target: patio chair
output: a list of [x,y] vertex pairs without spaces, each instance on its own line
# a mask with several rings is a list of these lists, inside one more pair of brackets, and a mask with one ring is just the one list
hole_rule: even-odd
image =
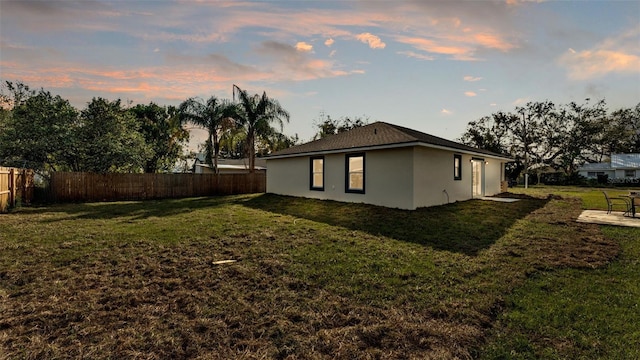
[[618,201],[620,205],[624,205],[624,213],[623,215],[625,216],[630,213],[632,207],[630,202],[629,199],[618,197],[610,197],[606,191],[602,191],[606,199],[607,203],[607,214],[611,213],[615,204],[615,201]]

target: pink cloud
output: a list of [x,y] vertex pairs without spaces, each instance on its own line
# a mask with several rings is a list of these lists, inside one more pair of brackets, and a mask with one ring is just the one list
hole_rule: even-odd
[[574,53],[568,52],[559,59],[560,64],[567,67],[569,78],[576,80],[583,80],[600,77],[610,73],[640,73],[640,56],[619,51],[605,50],[587,50]]
[[303,52],[309,52],[313,50],[313,46],[305,42],[298,42],[295,47],[296,49],[297,50]]
[[586,80],[601,77],[611,73],[628,74],[640,74],[640,49],[637,42],[640,35],[640,27],[636,27],[617,36],[607,39],[590,49],[578,51],[571,48],[558,58],[558,63],[567,69],[569,78],[575,80]]
[[473,35],[473,39],[475,43],[482,47],[489,48],[497,49],[503,51],[507,51],[515,48],[515,45],[507,41],[499,36],[495,34],[483,33],[478,33]]
[[398,37],[397,40],[402,43],[408,44],[419,50],[431,53],[447,55],[451,55],[453,59],[462,60],[473,60],[473,49],[464,45],[458,45],[454,43],[439,42],[430,39],[415,37]]
[[363,33],[356,35],[356,38],[360,41],[369,45],[370,48],[375,49],[384,49],[387,45],[377,36],[367,32],[368,33]]
[[483,79],[482,77],[465,76],[464,75],[463,80],[469,82],[474,82],[479,81]]
[[424,60],[431,61],[435,59],[435,57],[430,55],[422,54],[411,51],[399,51],[398,54],[404,55],[408,57],[415,58],[422,60]]

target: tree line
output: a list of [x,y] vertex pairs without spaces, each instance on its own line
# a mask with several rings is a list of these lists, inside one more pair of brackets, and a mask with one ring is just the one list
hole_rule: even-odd
[[623,108],[610,112],[604,99],[593,103],[587,98],[584,104],[572,103],[555,105],[552,101],[530,102],[523,106],[516,107],[513,112],[500,111],[470,122],[460,140],[465,144],[511,156],[516,160],[507,170],[509,177],[515,179],[522,173],[539,174],[550,169],[559,173],[568,181],[576,180],[578,168],[586,162],[602,162],[615,153],[640,153],[640,103],[630,108]]
[[95,96],[82,110],[75,109],[69,101],[44,89],[34,90],[24,83],[5,81],[0,96],[0,163],[6,166],[29,167],[43,174],[53,171],[102,172],[173,172],[178,161],[186,158],[185,147],[189,139],[188,125],[205,129],[209,135],[202,148],[206,155],[206,162],[217,172],[217,160],[221,153],[226,157],[249,157],[250,172],[254,169],[255,155],[267,153],[291,146],[298,138],[282,135],[282,124],[289,121],[289,114],[276,99],[269,98],[266,93],[252,95],[234,85],[234,101],[213,96],[206,100],[194,97],[184,101],[178,106],[163,106],[153,103],[131,106],[118,99],[114,101]]

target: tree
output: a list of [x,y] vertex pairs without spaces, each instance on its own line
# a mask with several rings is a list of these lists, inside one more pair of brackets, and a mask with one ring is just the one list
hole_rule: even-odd
[[585,162],[600,162],[613,153],[620,152],[640,152],[640,106],[640,103],[634,108],[617,110],[609,115],[605,100],[592,103],[587,98],[584,104],[571,103],[557,106],[549,101],[528,103],[523,107],[517,107],[515,113],[499,112],[469,123],[461,141],[466,144],[497,152],[506,152],[516,159],[517,165],[512,167],[517,173],[519,168],[526,173],[533,169],[539,171],[546,166],[563,171],[565,175],[571,177],[575,175],[579,166]]
[[330,135],[333,135],[350,130],[354,128],[363,126],[368,123],[368,117],[363,118],[359,117],[352,118],[346,117],[342,117],[338,119],[331,118],[331,117],[323,112],[321,112],[319,116],[319,120],[314,123],[314,127],[318,128],[318,132],[314,135],[313,140],[320,139]]
[[123,107],[120,100],[111,101],[101,98],[94,98],[80,114],[81,127],[79,131],[79,138],[82,148],[78,156],[78,171],[82,171],[102,173],[113,172],[139,172],[144,168],[146,159],[150,157],[152,151],[145,141],[143,136],[139,131],[139,125],[132,113]]
[[608,118],[604,133],[603,145],[604,147],[603,152],[608,154],[615,153],[640,153],[640,102],[634,108],[624,108],[614,111]]
[[227,100],[220,100],[213,95],[205,103],[202,99],[194,98],[188,99],[181,104],[179,108],[179,112],[182,120],[204,128],[208,133],[208,137],[205,144],[206,154],[206,163],[213,167],[214,172],[218,173],[218,158],[220,150],[219,138],[226,132],[235,126],[233,117],[237,115],[236,106]]
[[137,120],[140,131],[147,145],[150,149],[150,156],[145,159],[143,169],[145,173],[168,172],[173,170],[182,153],[184,144],[189,138],[189,132],[182,127],[182,123],[177,108],[171,106],[167,107],[163,107],[153,103],[147,105],[139,104],[129,110]]
[[288,136],[272,129],[272,131],[263,135],[259,140],[256,145],[257,149],[257,153],[261,155],[265,155],[284,149],[294,146],[300,142],[298,135],[296,134],[293,136]]
[[249,171],[254,173],[255,165],[256,143],[256,137],[266,137],[273,131],[271,124],[275,122],[280,126],[280,132],[282,132],[283,122],[288,122],[290,115],[275,99],[270,99],[264,91],[261,97],[259,94],[250,95],[245,91],[234,85],[234,99],[237,92],[239,104],[239,119],[242,125],[246,128],[247,138],[247,149],[249,153]]
[[223,157],[231,158],[236,159],[242,158],[247,152],[246,147],[246,129],[242,126],[237,126],[223,133],[220,139],[220,152]]
[[0,157],[5,165],[20,167],[27,166],[43,174],[50,171],[63,170],[70,167],[68,149],[74,141],[75,137],[74,132],[77,126],[77,111],[68,101],[43,90],[31,91],[23,83],[13,84],[7,81],[8,87],[12,94],[3,96],[3,114],[0,120]]
[[497,153],[508,154],[507,145],[505,144],[507,129],[503,122],[499,121],[500,114],[494,114],[491,116],[485,116],[476,121],[472,121],[467,125],[467,129],[460,139],[460,141],[464,144]]
[[31,97],[36,96],[36,91],[29,88],[29,86],[21,82],[14,83],[10,81],[5,81],[0,92],[0,109],[11,111],[10,110],[21,105],[25,101]]
[[546,162],[557,169],[562,169],[566,175],[574,175],[580,165],[586,161],[597,161],[602,158],[597,154],[602,153],[603,134],[607,121],[606,103],[602,100],[590,106],[588,100],[582,105],[572,102],[565,106],[560,107],[555,116],[556,125],[554,127],[558,133],[553,155]]

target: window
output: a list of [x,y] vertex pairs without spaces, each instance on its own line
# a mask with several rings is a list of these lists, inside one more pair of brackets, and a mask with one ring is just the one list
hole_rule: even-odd
[[625,170],[625,177],[630,178],[635,178],[636,174],[635,170]]
[[357,193],[365,193],[365,154],[347,154],[346,157],[346,181],[345,188],[346,192]]
[[606,174],[603,172],[588,172],[587,177],[590,178],[597,178],[599,176],[603,176]]
[[312,157],[310,165],[310,189],[315,190],[324,191],[324,157]]
[[462,156],[458,154],[454,154],[454,180],[461,180],[462,178],[461,172],[462,166]]

